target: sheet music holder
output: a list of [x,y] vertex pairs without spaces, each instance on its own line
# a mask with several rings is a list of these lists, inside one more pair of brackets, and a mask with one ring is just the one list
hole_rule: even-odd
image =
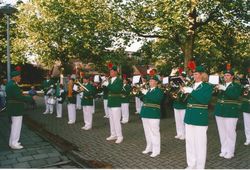
[[170,80],[171,81],[176,85],[178,86],[184,84],[184,81],[179,77],[171,77]]

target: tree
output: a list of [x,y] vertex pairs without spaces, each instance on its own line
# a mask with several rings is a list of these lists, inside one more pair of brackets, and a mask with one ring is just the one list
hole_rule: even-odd
[[[77,58],[85,62],[94,62],[98,64],[102,62],[102,57],[106,52],[105,48],[111,46],[112,38],[116,33],[116,27],[114,26],[117,19],[109,10],[107,1],[99,0],[63,0],[59,1],[49,0],[34,0],[30,3],[24,4],[20,7],[20,11],[17,22],[19,26],[18,33],[19,37],[15,41],[17,46],[16,49],[21,49],[23,51],[38,55],[38,59],[47,66],[54,64],[50,61],[58,60],[65,64],[72,58]],[[22,44],[18,43],[22,40]]]
[[[177,46],[179,48],[173,48],[176,54],[181,52],[184,56],[184,65],[186,69],[188,61],[194,56],[201,57],[199,60],[203,60],[202,57],[197,52],[205,53],[208,47],[204,47],[207,42],[211,45],[223,44],[221,43],[226,39],[222,37],[221,38],[220,33],[224,33],[233,32],[237,35],[241,35],[241,38],[245,39],[247,30],[247,0],[228,1],[208,0],[197,1],[199,0],[131,0],[126,2],[119,0],[112,0],[112,7],[121,20],[121,24],[126,31],[134,33],[140,37],[151,38],[158,38],[163,43],[175,44],[171,46],[173,47]],[[225,49],[212,48],[210,45],[209,50],[216,51],[216,55],[225,51]],[[242,45],[241,39],[234,37],[237,39],[235,46],[235,48]],[[210,36],[205,35],[210,31]],[[215,61],[217,56],[213,56]],[[226,58],[229,56],[222,56]],[[168,50],[172,50],[169,47]]]

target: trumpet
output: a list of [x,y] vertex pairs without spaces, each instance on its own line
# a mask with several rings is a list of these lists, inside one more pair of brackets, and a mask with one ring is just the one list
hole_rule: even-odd
[[89,91],[82,83],[79,83],[81,82],[77,79],[75,82],[75,83],[80,89],[77,90],[78,93],[80,93],[84,91],[90,92]]
[[110,78],[110,76],[108,77],[104,80],[102,81],[101,86],[102,88],[104,85],[104,83],[108,82]]
[[148,89],[149,88],[147,84],[145,83],[146,84],[142,84],[138,85],[138,84],[132,87],[131,95],[132,93],[132,95],[136,95],[140,93],[143,89]]

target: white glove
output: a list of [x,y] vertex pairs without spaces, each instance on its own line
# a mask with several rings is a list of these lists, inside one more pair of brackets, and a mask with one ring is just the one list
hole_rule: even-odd
[[106,81],[101,85],[106,86],[108,86],[109,82],[107,81]]
[[143,89],[140,91],[145,95],[148,91],[149,90]]
[[62,97],[58,98],[57,97],[57,101],[62,101]]
[[189,87],[183,87],[183,90],[185,94],[187,93],[191,93],[193,90],[193,88]]
[[225,91],[226,90],[226,86],[219,84],[218,89],[221,90]]

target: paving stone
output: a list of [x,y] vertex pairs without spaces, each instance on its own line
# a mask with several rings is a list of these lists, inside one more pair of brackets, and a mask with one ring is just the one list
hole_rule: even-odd
[[12,153],[5,156],[9,159],[14,158],[21,157],[23,155],[20,153]]
[[32,156],[36,159],[41,159],[48,158],[48,154],[43,154],[45,153],[41,154],[34,155]]
[[31,167],[28,162],[23,162],[21,163],[19,163],[12,166],[15,168],[31,168]]
[[20,162],[24,162],[29,161],[35,159],[31,156],[22,156],[24,157],[20,157],[16,159]]
[[31,166],[31,168],[39,168],[47,165],[47,161],[44,159],[40,159],[38,160],[32,160],[28,162]]
[[15,159],[6,159],[8,160],[4,160],[0,162],[1,164],[1,166],[8,165],[12,165],[17,163],[18,161]]

